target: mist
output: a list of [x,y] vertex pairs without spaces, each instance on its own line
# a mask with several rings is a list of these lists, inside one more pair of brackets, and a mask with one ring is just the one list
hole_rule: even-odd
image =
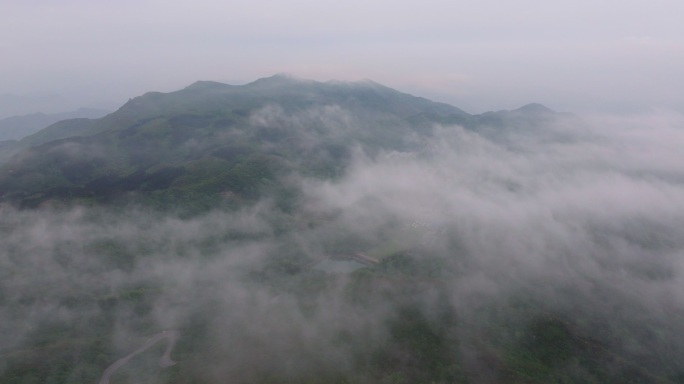
[[[452,125],[435,125],[427,138],[412,137],[405,151],[366,152],[362,143],[352,144],[350,165],[339,175],[326,181],[303,174],[289,176],[300,192],[298,211],[286,212],[268,197],[236,210],[213,210],[191,218],[142,208],[52,207],[24,211],[4,205],[0,212],[0,346],[0,372],[8,373],[34,363],[29,346],[48,346],[66,357],[67,383],[92,381],[112,362],[137,348],[147,337],[167,329],[181,332],[173,357],[179,364],[164,371],[149,364],[156,352],[144,353],[141,362],[122,368],[123,377],[154,383],[193,378],[205,382],[334,382],[344,376],[350,382],[381,382],[377,372],[363,370],[376,361],[402,365],[395,382],[414,382],[430,379],[425,364],[443,367],[440,382],[498,382],[509,373],[489,364],[498,360],[516,368],[517,360],[492,351],[526,343],[536,324],[557,324],[573,335],[573,349],[592,346],[587,353],[620,374],[651,379],[654,372],[663,378],[680,374],[684,348],[684,296],[681,290],[684,252],[684,116],[676,112],[660,111],[637,115],[559,116],[542,124],[474,130]],[[343,131],[362,129],[349,112],[333,106],[290,115],[283,108],[271,107],[255,112],[250,121],[253,125],[294,127],[311,121]],[[316,270],[315,264],[332,256],[360,253],[379,259],[381,264],[349,274],[331,275]],[[402,334],[406,324],[420,324],[438,347],[423,351],[420,343]],[[555,367],[577,381],[591,372],[571,361]],[[73,363],[82,353],[94,356],[86,365]],[[619,350],[621,359],[605,350]]]

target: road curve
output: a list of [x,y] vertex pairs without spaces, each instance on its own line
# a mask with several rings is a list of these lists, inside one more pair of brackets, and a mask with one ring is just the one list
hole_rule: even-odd
[[111,376],[114,372],[124,365],[133,357],[151,347],[161,340],[167,338],[168,338],[168,342],[167,347],[159,362],[160,367],[169,367],[177,363],[171,359],[170,354],[179,336],[178,332],[174,330],[167,330],[153,336],[135,351],[111,364],[104,372],[98,384],[108,384]]

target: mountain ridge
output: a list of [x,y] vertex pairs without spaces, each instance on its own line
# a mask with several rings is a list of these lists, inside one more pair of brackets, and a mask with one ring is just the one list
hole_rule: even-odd
[[[242,85],[231,85],[209,81],[198,81],[182,89],[169,93],[149,92],[131,99],[116,111],[96,120],[70,120],[59,122],[19,141],[0,146],[0,158],[7,159],[0,169],[0,200],[27,206],[54,199],[108,199],[113,196],[164,190],[175,196],[191,193],[213,196],[212,201],[219,202],[218,195],[238,196],[242,199],[257,199],[265,188],[282,187],[285,175],[296,172],[323,177],[338,175],[345,169],[352,146],[358,144],[370,154],[383,150],[412,151],[420,147],[420,138],[430,136],[435,124],[458,125],[474,130],[490,121],[501,127],[523,115],[526,121],[536,118],[524,110],[513,116],[498,113],[492,116],[471,115],[453,106],[404,93],[368,80],[357,82],[321,82],[277,74]],[[527,107],[536,111],[543,107]]]
[[102,109],[88,108],[83,108],[72,111],[57,113],[35,113],[18,116],[11,116],[0,120],[0,141],[14,140],[18,140],[35,133],[51,125],[63,120],[78,118],[83,118],[96,119],[104,116],[111,112]]

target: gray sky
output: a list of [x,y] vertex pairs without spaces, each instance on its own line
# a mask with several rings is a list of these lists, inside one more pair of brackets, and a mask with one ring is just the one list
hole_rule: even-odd
[[345,1],[311,0],[275,1],[163,0],[3,0],[0,9],[0,116],[32,112],[30,108],[67,109],[82,106],[115,108],[130,98],[148,91],[173,91],[201,79],[239,84],[280,72],[318,80],[355,80],[368,78],[412,94],[450,103],[471,112],[515,108],[529,102],[540,102],[559,111],[629,111],[656,108],[684,110],[684,3],[680,0],[555,0],[427,0],[419,1],[349,0]]

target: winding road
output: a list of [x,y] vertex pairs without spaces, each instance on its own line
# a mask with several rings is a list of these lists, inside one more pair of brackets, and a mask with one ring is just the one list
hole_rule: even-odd
[[169,338],[167,347],[159,362],[159,366],[164,367],[168,367],[176,364],[176,362],[171,359],[170,354],[179,336],[179,332],[172,330],[168,330],[157,334],[152,337],[146,342],[140,348],[110,365],[104,372],[98,384],[109,384],[110,376],[117,370],[128,362],[132,358],[136,355],[146,350],[154,345],[162,339]]

